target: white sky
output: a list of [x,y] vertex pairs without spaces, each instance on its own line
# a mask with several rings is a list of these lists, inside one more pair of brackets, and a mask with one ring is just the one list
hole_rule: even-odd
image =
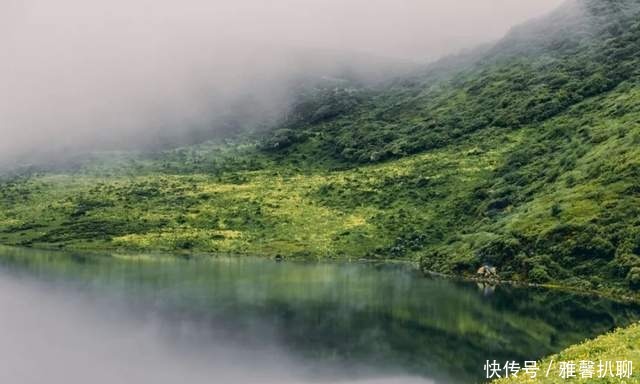
[[306,64],[291,61],[289,54],[303,49],[308,51],[321,50],[357,53],[410,61],[425,61],[501,37],[512,26],[550,11],[564,0],[101,0],[0,0],[0,161],[24,154],[37,154],[53,148],[72,148],[156,134],[150,127],[165,124],[179,130],[181,125],[196,123],[216,108],[224,108],[241,95],[252,93],[267,104],[286,95],[286,76],[307,72]]

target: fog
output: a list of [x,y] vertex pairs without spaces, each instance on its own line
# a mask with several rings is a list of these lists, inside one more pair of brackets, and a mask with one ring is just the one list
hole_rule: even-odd
[[260,329],[260,337],[252,336],[239,340],[223,324],[202,323],[179,314],[168,316],[157,308],[121,296],[85,292],[81,293],[69,286],[22,277],[14,277],[0,270],[0,382],[16,384],[68,384],[83,383],[106,384],[119,383],[164,384],[186,383],[193,384],[229,383],[246,384],[273,384],[338,383],[373,384],[393,382],[400,384],[430,384],[424,379],[399,376],[352,380],[336,377],[335,372],[325,375],[316,367],[312,374],[279,347],[267,328],[253,327]]
[[268,124],[280,118],[291,101],[293,87],[301,80],[340,76],[348,70],[362,81],[374,81],[393,74],[395,69],[428,62],[444,55],[500,38],[514,25],[543,14],[560,4],[562,0],[250,0],[102,0],[0,0],[0,163],[29,161],[50,154],[96,149],[110,149],[163,143],[196,131],[213,133],[228,128],[224,125],[231,118],[241,126],[258,126]]

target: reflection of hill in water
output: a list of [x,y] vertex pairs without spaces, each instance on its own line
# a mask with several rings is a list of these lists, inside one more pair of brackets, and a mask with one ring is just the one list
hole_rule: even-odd
[[400,374],[418,374],[430,377],[451,376],[457,381],[473,381],[483,377],[482,367],[486,359],[533,360],[587,338],[630,323],[640,317],[640,307],[596,298],[549,290],[499,287],[489,295],[476,285],[421,278],[401,267],[375,267],[370,265],[277,263],[256,259],[201,259],[189,261],[164,257],[90,257],[60,253],[10,249],[2,249],[0,260],[5,269],[38,277],[45,280],[64,281],[91,290],[125,295],[137,306],[150,306],[168,319],[195,321],[202,327],[221,327],[238,343],[249,344],[273,337],[297,358],[321,369],[335,367],[356,373],[371,369]]

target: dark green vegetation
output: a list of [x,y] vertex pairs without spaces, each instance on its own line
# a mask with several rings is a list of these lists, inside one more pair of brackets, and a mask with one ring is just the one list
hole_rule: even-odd
[[[484,377],[483,364],[487,358],[524,361],[541,357],[593,336],[630,323],[640,318],[640,306],[633,304],[620,304],[607,299],[590,297],[554,290],[501,286],[494,289],[473,284],[422,278],[415,270],[401,266],[362,264],[275,262],[257,258],[165,257],[147,254],[87,256],[86,252],[58,252],[0,248],[0,276],[6,271],[25,280],[32,276],[55,287],[60,285],[73,291],[130,301],[132,317],[148,311],[156,315],[146,317],[148,323],[155,324],[155,316],[172,321],[170,329],[188,329],[219,347],[228,338],[246,348],[256,342],[260,348],[274,344],[274,351],[284,351],[295,359],[296,367],[307,367],[320,380],[324,371],[335,372],[344,376],[399,374],[441,379],[436,382],[473,383]],[[339,382],[339,376],[329,382]]]
[[500,278],[624,292],[640,288],[640,2],[631,0],[585,0],[569,3],[548,17],[519,27],[494,47],[436,64],[428,69],[377,88],[331,84],[303,95],[281,126],[260,135],[243,133],[226,143],[207,143],[152,155],[106,155],[73,171],[37,172],[9,178],[0,185],[0,243],[90,249],[150,249],[240,253],[305,258],[351,258],[419,260],[424,270],[471,276],[484,263],[496,265]]

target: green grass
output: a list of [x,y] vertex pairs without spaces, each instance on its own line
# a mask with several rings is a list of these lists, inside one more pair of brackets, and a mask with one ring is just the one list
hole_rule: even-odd
[[[640,286],[640,43],[640,7],[635,0],[580,0],[581,11],[562,9],[547,19],[519,28],[494,47],[465,59],[444,60],[429,69],[378,88],[326,86],[304,94],[282,125],[261,134],[240,133],[232,140],[212,142],[151,154],[99,154],[74,169],[22,172],[0,180],[0,244],[69,249],[231,253],[306,259],[394,259],[418,262],[422,270],[471,277],[482,264],[496,265],[500,279],[602,292],[613,296],[637,297]],[[562,358],[637,358],[638,326],[563,351]]]
[[[535,379],[521,373],[515,378],[497,380],[493,383],[538,383],[543,384],[575,382],[604,383],[633,383],[640,382],[640,370],[638,366],[640,362],[640,324],[636,324],[616,331],[568,348],[559,353],[540,361],[537,365],[541,370]],[[595,361],[596,372],[593,378],[582,378],[578,370],[576,370],[577,377],[564,379],[559,376],[558,362],[574,362],[578,367],[581,361]],[[611,361],[613,365],[612,370],[616,376],[616,361],[632,361],[633,373],[631,378],[608,377],[598,378],[598,367],[600,361],[604,362]],[[553,366],[547,378],[546,371],[553,360]]]
[[24,173],[0,181],[0,243],[36,247],[217,252],[313,259],[398,259],[419,262],[421,269],[471,277],[482,263],[496,265],[501,279],[564,286],[628,296],[640,289],[640,76],[640,7],[636,1],[580,0],[578,10],[564,7],[548,18],[519,28],[498,44],[466,59],[447,59],[422,72],[376,88],[330,84],[302,95],[283,124],[260,134],[242,132],[233,138],[150,154],[101,154],[75,168]]
[[[349,170],[300,172],[287,165],[270,166],[260,170],[238,171],[216,176],[202,174],[142,173],[134,176],[44,175],[14,181],[1,186],[5,204],[0,217],[0,239],[6,244],[84,248],[119,248],[144,250],[157,249],[164,250],[187,249],[196,251],[334,258],[354,258],[377,257],[376,251],[391,247],[407,226],[440,218],[447,213],[440,205],[458,194],[463,195],[476,182],[489,174],[502,149],[494,148],[480,155],[475,154],[475,146],[467,144],[392,162]],[[439,198],[431,199],[432,192],[427,184],[436,185]],[[426,184],[422,191],[411,186],[417,182]]]
[[[47,173],[15,178],[1,184],[0,242],[13,245],[66,248],[216,252],[314,259],[396,259],[420,261],[423,269],[450,274],[473,275],[478,266],[487,261],[498,266],[501,278],[547,284],[561,284],[591,290],[629,291],[628,271],[640,265],[639,201],[637,172],[640,168],[640,86],[625,84],[612,91],[585,101],[545,123],[513,130],[485,129],[441,148],[386,162],[343,168],[300,164],[275,155],[266,155],[250,145],[229,146],[222,152],[206,144],[168,152],[158,157],[135,157],[111,169],[101,160],[102,169],[91,164],[76,172]],[[613,103],[628,110],[624,115],[610,115],[602,112]],[[178,169],[191,163],[216,164],[210,169]]]

